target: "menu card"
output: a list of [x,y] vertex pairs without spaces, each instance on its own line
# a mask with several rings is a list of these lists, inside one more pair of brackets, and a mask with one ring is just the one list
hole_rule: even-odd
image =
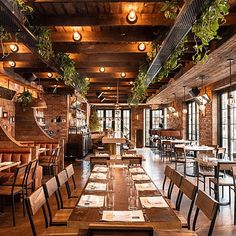
[[112,221],[129,222],[145,222],[145,221],[142,210],[137,210],[135,211],[103,211],[102,220],[103,221]]
[[107,174],[105,173],[91,173],[90,178],[91,179],[98,179],[105,180],[107,178]]
[[86,190],[101,191],[105,191],[106,189],[106,184],[102,183],[99,183],[92,182],[88,183],[85,189]]
[[157,207],[162,208],[169,207],[168,205],[162,196],[156,196],[154,197],[140,197],[141,205],[142,203],[143,208],[148,208]]
[[131,168],[128,170],[132,173],[144,173],[144,172],[143,168],[139,167],[133,167],[135,168]]
[[108,167],[104,165],[95,165],[92,171],[95,172],[107,172],[108,171]]
[[136,181],[149,180],[150,180],[149,176],[145,174],[134,174],[136,175],[132,175],[132,179]]
[[104,196],[90,195],[82,195],[79,202],[77,206],[84,207],[103,207],[104,203],[105,196],[104,198]]
[[135,186],[136,190],[141,191],[149,191],[156,190],[156,189],[155,185],[151,182],[149,183],[135,184]]

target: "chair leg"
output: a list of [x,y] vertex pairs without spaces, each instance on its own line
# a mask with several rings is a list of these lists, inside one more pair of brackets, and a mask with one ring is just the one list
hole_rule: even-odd
[[15,203],[14,200],[15,202],[14,195],[12,195],[12,196],[12,206],[13,220],[13,226],[15,226]]

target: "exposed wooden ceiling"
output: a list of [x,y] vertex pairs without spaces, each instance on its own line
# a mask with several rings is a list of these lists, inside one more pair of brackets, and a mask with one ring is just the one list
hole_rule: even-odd
[[[150,47],[149,43],[154,39],[159,38],[160,42],[164,39],[174,22],[166,19],[160,10],[164,1],[120,1],[112,0],[108,1],[72,0],[27,0],[34,9],[34,13],[29,19],[32,24],[46,26],[50,28],[54,51],[69,53],[70,57],[74,59],[76,67],[82,75],[90,79],[90,87],[87,98],[90,103],[97,103],[101,101],[96,94],[103,92],[106,99],[106,103],[116,103],[117,80],[119,80],[119,102],[126,103],[134,81],[138,73],[139,66],[146,60],[146,54]],[[8,61],[12,60],[16,61],[15,72],[29,79],[33,72],[47,92],[53,92],[56,87],[58,93],[69,92],[73,93],[71,89],[63,85],[63,83],[55,80],[56,73],[53,74],[53,78],[48,78],[47,74],[52,71],[35,55],[24,45],[19,44],[20,49],[18,53],[12,54],[5,58],[0,58],[6,66]],[[169,75],[170,77],[149,86],[147,96],[150,96],[163,87],[167,85],[169,81],[179,70]],[[225,30],[229,29],[236,21],[236,16],[235,9],[232,8],[224,26]],[[129,24],[126,19],[127,15],[130,10],[135,10],[138,17],[136,24]],[[189,49],[184,56],[182,62],[183,65],[187,64],[191,59],[193,51],[191,44]],[[72,36],[77,30],[82,36],[81,42],[74,42]],[[147,46],[146,51],[139,51],[137,45],[143,41]],[[102,73],[98,69],[103,66],[106,72]],[[125,72],[126,78],[121,78],[120,73]],[[9,45],[10,42],[6,44],[6,49]]]

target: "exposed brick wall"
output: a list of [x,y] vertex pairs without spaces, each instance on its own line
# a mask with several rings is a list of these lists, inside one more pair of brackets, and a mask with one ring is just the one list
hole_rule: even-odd
[[0,118],[1,123],[11,135],[13,137],[15,137],[15,122],[12,121],[12,116],[14,120],[15,118],[15,103],[12,101],[0,98],[0,107],[4,108],[3,109],[3,112],[7,112],[7,116],[5,119],[4,117]]

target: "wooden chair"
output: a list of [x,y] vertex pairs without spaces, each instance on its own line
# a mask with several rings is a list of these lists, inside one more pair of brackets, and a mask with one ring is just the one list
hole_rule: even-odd
[[175,147],[174,150],[175,158],[174,163],[175,161],[175,170],[177,170],[178,163],[179,163],[184,166],[184,175],[186,175],[186,172],[187,164],[194,164],[197,162],[192,158],[194,157],[188,156],[187,157],[184,147]]
[[226,148],[221,147],[217,147],[216,152],[216,157],[219,159],[224,159],[225,158]]
[[161,158],[163,161],[165,157],[166,159],[169,158],[169,162],[171,160],[172,150],[172,148],[171,141],[167,140],[163,141],[162,142],[162,149],[161,154]]
[[213,231],[218,209],[219,203],[215,200],[202,191],[200,189],[199,191],[196,200],[195,206],[196,204],[196,210],[193,222],[193,228],[194,232],[196,229],[196,225],[199,212],[201,210],[206,217],[211,221],[210,226],[208,233],[208,236],[211,236]]
[[[196,186],[188,180],[184,178],[183,178],[181,182],[179,194],[179,197],[176,198],[180,201],[178,201],[175,213],[180,220],[182,225],[182,228],[186,228],[190,229],[190,224],[191,216],[194,205],[195,200],[198,189],[198,187]],[[191,202],[189,207],[187,219],[180,213],[180,209],[182,201],[183,195],[185,195]]]
[[124,225],[120,224],[120,225],[109,224],[103,223],[104,224],[99,223],[101,224],[90,224],[89,227],[88,231],[87,236],[96,236],[100,235],[107,236],[128,236],[126,235],[135,236],[153,236],[153,227],[149,226],[137,225]]
[[[74,209],[75,205],[76,206],[78,199],[79,198],[71,198],[63,199],[60,189],[64,186],[66,187],[66,191],[68,191],[68,177],[66,171],[67,170],[63,170],[56,176],[58,185],[58,194],[60,202],[61,208],[64,209]],[[69,196],[68,192],[67,193]]]
[[[44,184],[44,188],[46,199],[46,203],[48,211],[49,217],[49,226],[63,225],[67,225],[67,222],[69,217],[72,212],[72,209],[61,209],[60,202],[58,196],[58,186],[57,182],[56,177],[54,177],[52,178]],[[57,203],[57,207],[58,209],[53,217],[49,199],[53,195],[55,195]]]
[[[164,172],[164,176],[165,174],[162,186],[162,190],[160,190],[161,194],[165,197],[170,198],[170,194],[169,192],[171,188],[171,175],[173,171],[173,169],[168,165],[166,165]],[[165,185],[167,180],[169,180],[169,183],[167,193],[165,190]]]
[[[219,161],[216,168],[215,173],[215,177],[213,178],[209,178],[209,192],[211,196],[211,190],[213,190],[215,194],[215,198],[219,203],[219,188],[222,187],[222,197],[224,197],[224,187],[228,187],[229,189],[229,202],[225,203],[220,203],[220,205],[226,205],[231,203],[231,187],[235,186],[234,185],[234,183],[232,175],[224,174],[226,170],[227,171],[232,173],[232,167],[234,167],[236,166],[236,162],[229,162]],[[213,188],[212,186],[211,184],[213,184]]]
[[[9,197],[11,197],[12,210],[13,218],[13,226],[15,226],[15,196],[18,194],[22,194],[23,201],[22,199],[23,205],[23,212],[25,215],[24,210],[25,212],[24,189],[24,182],[25,182],[28,165],[29,164],[22,164],[24,165],[17,166],[14,173],[14,177],[11,185],[4,185],[0,186],[0,196]],[[21,177],[22,176],[24,177]]]
[[42,208],[44,220],[45,222],[45,227],[47,228],[43,234],[41,235],[54,235],[54,236],[58,235],[63,235],[74,236],[79,235],[79,230],[77,229],[65,227],[49,227],[48,229],[48,222],[46,210],[46,199],[43,187],[41,187],[38,189],[28,197],[26,199],[26,206],[27,212],[29,219],[33,236],[37,236],[36,228],[35,226],[33,216],[38,212],[40,208]]
[[90,159],[90,169],[92,169],[94,165],[98,164],[101,165],[101,164],[103,165],[107,165],[107,163],[110,159],[110,157],[108,156],[100,156],[102,157],[98,156],[100,157],[96,156],[91,156]]
[[[74,169],[72,164],[68,165],[65,169],[68,177],[68,187],[67,185],[68,191],[67,190],[68,194],[68,197],[71,198],[78,198],[80,195],[82,191],[81,189],[77,188],[75,181],[74,173],[75,175]],[[70,179],[71,179],[73,183],[73,187],[71,188],[70,183]],[[73,191],[72,189],[73,188]]]
[[130,166],[135,165],[140,165],[141,167],[142,163],[142,157],[140,156],[122,156],[122,161],[128,161],[128,162]]
[[232,172],[234,184],[234,195],[235,193],[234,202],[234,225],[236,225],[236,167],[232,167]]

